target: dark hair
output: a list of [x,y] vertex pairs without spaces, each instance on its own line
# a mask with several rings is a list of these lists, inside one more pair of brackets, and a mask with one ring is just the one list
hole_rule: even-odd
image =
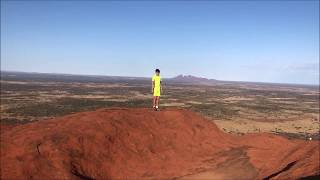
[[160,73],[160,70],[158,69],[156,69],[155,72]]

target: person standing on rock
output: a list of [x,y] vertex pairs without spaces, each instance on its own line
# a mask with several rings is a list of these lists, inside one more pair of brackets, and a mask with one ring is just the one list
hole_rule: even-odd
[[152,85],[153,101],[153,108],[155,111],[159,110],[159,105],[160,95],[162,92],[161,80],[160,71],[161,70],[157,69],[156,68],[155,73],[152,78]]

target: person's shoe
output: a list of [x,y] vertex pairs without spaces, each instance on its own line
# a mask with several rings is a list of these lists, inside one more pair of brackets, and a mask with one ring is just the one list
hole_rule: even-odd
[[156,111],[160,111],[159,110],[158,106],[155,107]]

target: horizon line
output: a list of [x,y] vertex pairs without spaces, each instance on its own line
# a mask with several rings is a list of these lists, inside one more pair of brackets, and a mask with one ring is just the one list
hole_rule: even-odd
[[[0,69],[1,74],[3,72],[29,73],[38,74],[51,74],[64,75],[83,76],[95,76],[114,77],[133,78],[148,78],[150,77],[142,76],[131,76],[107,75],[89,74],[81,74],[65,73],[47,72],[26,71],[12,70],[4,70]],[[178,75],[171,77],[167,77],[163,79],[172,79],[176,77],[181,75],[186,76],[191,76],[199,78],[205,78],[209,80],[214,80],[222,82],[226,82],[245,83],[256,83],[275,84],[294,85],[317,86],[320,87],[320,82],[317,84],[311,84],[295,83],[277,82],[272,82],[254,81],[245,81],[227,80],[220,80],[212,78],[208,78],[199,76],[195,76],[190,74],[186,75],[182,74],[178,74]],[[2,78],[1,79],[2,81]]]

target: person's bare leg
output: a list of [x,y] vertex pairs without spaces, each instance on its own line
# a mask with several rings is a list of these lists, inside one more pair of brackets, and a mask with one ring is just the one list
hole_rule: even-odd
[[156,101],[157,97],[155,96],[153,96],[153,107],[154,109],[156,105]]
[[159,108],[159,104],[160,96],[157,96],[156,107]]

